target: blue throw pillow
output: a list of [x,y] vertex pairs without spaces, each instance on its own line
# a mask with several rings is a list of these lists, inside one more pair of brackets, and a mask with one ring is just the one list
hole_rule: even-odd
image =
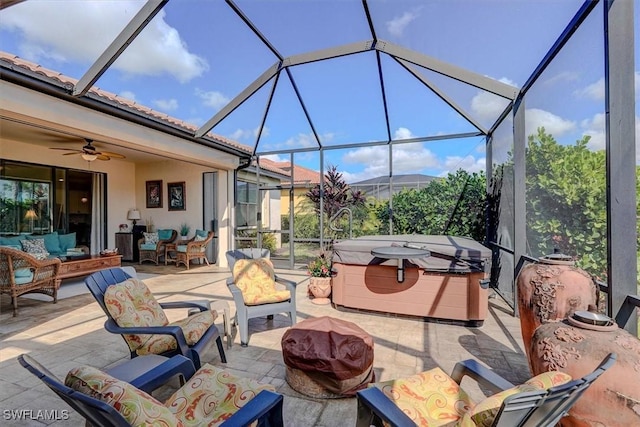
[[72,249],[76,247],[76,234],[74,231],[73,233],[65,234],[60,234],[59,236],[59,240],[61,251],[59,252],[65,253],[70,249]]
[[172,231],[174,230],[168,229],[161,229],[159,230],[158,231],[158,236],[159,240],[168,240],[172,235]]
[[60,244],[59,237],[57,232],[53,232],[48,234],[42,235],[31,235],[27,236],[27,240],[43,239],[47,252],[52,253],[61,253],[62,251]]
[[26,239],[26,235],[19,235],[17,236],[8,236],[0,237],[0,245],[13,246],[17,246],[21,248],[21,244],[20,241]]
[[208,236],[208,232],[204,230],[196,230],[195,235],[201,237],[206,237]]

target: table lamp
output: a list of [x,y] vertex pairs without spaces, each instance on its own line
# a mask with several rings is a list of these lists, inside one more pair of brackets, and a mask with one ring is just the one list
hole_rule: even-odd
[[133,226],[135,226],[137,220],[141,219],[141,215],[139,210],[135,209],[131,209],[128,211],[127,218],[128,220],[132,220],[133,222]]

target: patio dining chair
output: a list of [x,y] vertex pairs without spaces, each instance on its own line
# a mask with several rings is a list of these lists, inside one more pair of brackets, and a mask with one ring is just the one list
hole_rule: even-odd
[[279,277],[275,274],[273,265],[269,259],[264,258],[256,259],[239,259],[234,263],[232,272],[233,276],[227,280],[227,285],[233,297],[236,309],[236,324],[238,325],[242,346],[248,346],[249,331],[248,324],[250,318],[270,316],[280,313],[288,313],[293,326],[296,322],[296,282]]
[[[209,301],[183,301],[159,303],[145,284],[136,278],[133,269],[126,271],[121,268],[111,268],[94,273],[85,279],[85,283],[107,316],[104,328],[109,332],[121,335],[129,347],[132,358],[140,355],[153,354],[168,356],[181,354],[191,359],[196,368],[200,368],[202,355],[215,340],[222,362],[226,364],[226,358],[220,334],[214,322],[217,313],[209,308]],[[199,310],[197,313],[170,323],[163,309],[183,308]]]
[[87,420],[87,425],[124,427],[141,425],[190,426],[210,425],[229,426],[247,426],[255,422],[261,426],[282,426],[283,395],[276,393],[272,385],[262,384],[255,380],[236,376],[224,370],[206,364],[193,374],[186,383],[172,394],[166,402],[162,403],[149,394],[137,388],[135,384],[122,381],[98,369],[88,366],[81,366],[71,369],[63,382],[32,358],[25,354],[18,356],[19,363],[44,383],[56,394]]
[[[372,426],[393,426],[440,425],[470,427],[476,426],[509,427],[554,427],[594,381],[615,363],[617,355],[610,352],[593,372],[574,380],[567,374],[557,371],[540,374],[520,385],[515,386],[494,372],[472,359],[456,363],[451,377],[438,367],[406,378],[372,384],[369,388],[357,392],[357,427]],[[480,384],[497,393],[475,404],[460,386],[463,376],[468,376]]]

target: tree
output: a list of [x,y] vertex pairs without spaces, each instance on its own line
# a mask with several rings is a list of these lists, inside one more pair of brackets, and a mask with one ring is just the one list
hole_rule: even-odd
[[[485,224],[486,178],[484,173],[469,173],[461,169],[444,178],[431,181],[426,187],[418,190],[414,189],[404,190],[392,196],[393,216],[394,234],[450,234],[470,237],[479,241],[485,241]],[[387,202],[377,208],[377,213],[381,226],[381,232],[388,234],[389,215],[391,211]]]
[[[364,207],[366,199],[364,195],[360,190],[356,191],[352,190],[343,178],[342,173],[338,172],[336,166],[330,166],[324,176],[323,189],[323,212],[329,220],[344,207]],[[314,205],[315,212],[320,214],[320,199],[321,197],[320,184],[316,184],[306,195]]]
[[601,278],[606,274],[606,167],[604,150],[592,151],[587,146],[591,136],[586,135],[574,145],[561,145],[543,128],[539,128],[537,134],[528,136],[526,173],[527,239],[529,250],[535,256],[545,255],[557,250],[577,258],[580,267]]

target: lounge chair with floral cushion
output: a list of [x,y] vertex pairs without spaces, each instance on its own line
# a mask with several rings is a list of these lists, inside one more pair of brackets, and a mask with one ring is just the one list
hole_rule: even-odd
[[[515,386],[474,360],[467,360],[457,363],[451,376],[436,368],[405,378],[371,384],[369,388],[357,392],[357,427],[382,426],[414,426],[418,425],[458,427],[542,427],[554,427],[577,400],[596,379],[614,364],[617,356],[611,352],[593,372],[575,380],[567,374],[557,371],[546,372],[532,378],[521,385]],[[468,376],[480,384],[496,393],[479,402],[474,402],[460,386],[463,376]]]
[[[94,273],[85,279],[85,283],[107,316],[104,328],[109,332],[122,335],[130,350],[131,357],[148,354],[157,354],[167,356],[181,354],[191,359],[198,369],[201,365],[201,357],[214,339],[222,362],[226,364],[226,358],[221,338],[217,327],[214,322],[218,314],[209,308],[209,301],[183,301],[159,303],[144,282],[133,277],[120,268],[111,268]],[[163,309],[170,308],[198,309],[198,313],[170,323]]]
[[27,354],[18,357],[19,363],[42,381],[70,406],[86,419],[88,425],[103,426],[244,426],[253,425],[278,427],[283,425],[282,411],[283,405],[283,395],[276,393],[272,385],[264,384],[252,379],[239,377],[219,368],[205,364],[181,387],[163,403],[131,384],[117,379],[98,369],[88,366],[81,366],[71,369],[63,382]]
[[11,297],[13,308],[13,316],[16,316],[18,312],[18,296],[30,293],[39,293],[51,296],[53,299],[53,303],[57,303],[57,294],[60,284],[60,280],[58,277],[61,261],[57,258],[39,260],[30,254],[21,250],[7,247],[0,247],[0,294],[7,294]]
[[288,313],[291,319],[292,325],[296,323],[296,282],[284,279],[275,275],[273,264],[269,259],[263,258],[255,259],[238,259],[233,266],[233,276],[227,280],[227,285],[234,299],[236,310],[236,322],[239,328],[242,347],[248,345],[248,321],[252,318],[270,316],[280,313]]

